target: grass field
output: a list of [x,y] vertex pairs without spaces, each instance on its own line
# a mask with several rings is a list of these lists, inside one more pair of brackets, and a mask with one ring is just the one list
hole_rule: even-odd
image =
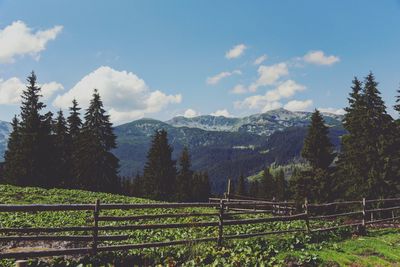
[[[132,262],[152,265],[157,264],[187,266],[281,266],[290,265],[317,266],[322,265],[333,266],[400,266],[395,263],[400,260],[400,232],[396,230],[383,230],[370,232],[368,236],[351,238],[351,229],[341,229],[334,232],[308,235],[302,234],[290,234],[225,242],[223,248],[217,248],[215,243],[206,243],[165,248],[134,250],[128,252],[104,253],[95,258],[70,258],[66,259],[58,258],[44,262],[33,261],[32,266],[44,266],[57,263],[57,266],[76,266],[79,262],[83,266],[90,266],[89,262],[96,261],[103,264],[110,263],[116,260],[128,258]],[[4,185],[0,185],[0,204],[63,203],[94,203],[97,198],[104,203],[145,203],[149,200],[102,193],[73,190],[26,188]],[[20,212],[22,213],[0,213],[0,227],[23,227],[68,226],[91,225],[92,212],[42,212],[33,214]],[[202,237],[217,236],[217,230],[215,226],[205,228],[171,229],[136,231],[120,231],[112,234],[128,234],[130,239],[123,243],[132,243],[173,240]],[[224,227],[225,234],[246,233],[305,227],[301,220],[289,223],[273,223]],[[132,223],[157,223],[190,222],[209,220],[216,220],[217,218],[172,218],[147,221],[141,221]],[[175,212],[177,211],[157,209],[153,210],[107,211],[101,215],[129,215],[146,213]],[[185,211],[209,212],[209,209],[185,209]],[[0,266],[11,266],[12,261],[1,261]],[[103,222],[107,224],[123,224],[123,222]],[[0,244],[3,249],[10,244]],[[321,226],[328,223],[316,222]],[[245,215],[254,217],[259,215]]]

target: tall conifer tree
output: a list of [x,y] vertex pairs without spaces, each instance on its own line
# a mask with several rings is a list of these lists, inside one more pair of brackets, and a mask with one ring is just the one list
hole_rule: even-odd
[[263,174],[261,182],[262,191],[260,196],[263,198],[268,199],[272,199],[274,196],[275,198],[275,192],[274,179],[270,171],[270,168],[265,168]]
[[236,190],[235,194],[240,195],[246,196],[247,194],[246,187],[245,178],[243,174],[244,173],[241,173],[238,179]]
[[71,141],[66,122],[62,110],[58,110],[57,117],[54,126],[55,155],[56,161],[56,167],[57,177],[59,178],[59,182],[62,187],[71,187],[73,183],[71,171],[72,171],[71,156]]
[[328,135],[329,131],[327,126],[324,123],[323,117],[319,111],[315,110],[311,118],[311,123],[308,129],[308,132],[304,142],[303,148],[301,154],[303,158],[307,160],[310,164],[312,168],[327,169],[332,162],[334,156],[333,150],[333,146],[330,141]]
[[341,185],[341,191],[345,192],[345,197],[350,198],[354,198],[362,195],[368,198],[376,198],[393,194],[396,187],[396,165],[398,165],[394,160],[394,142],[395,130],[393,119],[387,114],[385,105],[380,95],[374,75],[371,72],[365,79],[363,88],[361,89],[361,84],[356,78],[353,82],[352,92],[349,99],[349,106],[346,110],[344,125],[346,129],[349,133],[342,138],[342,150],[339,158],[338,169],[336,176],[337,184]]
[[[50,187],[55,185],[53,174],[52,161],[54,157],[51,153],[52,149],[51,136],[51,116],[49,119],[49,114],[41,115],[40,112],[45,106],[40,100],[40,93],[41,89],[37,84],[37,78],[33,71],[27,79],[28,84],[22,95],[21,116],[21,121],[18,129],[20,137],[18,157],[8,156],[8,160],[13,159],[15,162],[6,162],[7,169],[7,173],[18,173],[18,184],[23,185]],[[13,170],[14,167],[19,168],[19,170]]]
[[68,125],[68,131],[72,139],[75,140],[79,134],[82,126],[82,122],[80,116],[80,112],[78,112],[82,109],[78,107],[78,103],[75,98],[74,100],[73,98],[72,105],[69,109],[70,111],[70,113],[67,119]]
[[98,91],[95,89],[89,106],[85,114],[85,121],[82,127],[81,133],[78,140],[78,150],[76,155],[77,159],[74,172],[76,176],[77,181],[82,188],[94,191],[116,192],[120,185],[118,176],[119,160],[110,151],[116,147],[116,137],[113,132],[112,124],[110,123],[109,118],[105,111]]
[[189,201],[191,196],[191,191],[187,189],[191,188],[192,184],[193,176],[193,172],[191,169],[191,161],[189,151],[187,147],[186,146],[183,150],[181,155],[179,159],[179,169],[176,181],[177,200],[182,202]]
[[162,200],[170,200],[175,197],[176,187],[176,172],[175,162],[172,158],[172,148],[168,142],[167,132],[164,130],[159,130],[154,134],[150,148],[147,155],[147,161],[144,168],[143,178],[145,182],[144,186],[145,188],[145,196],[153,199]]
[[23,181],[20,179],[23,177],[23,173],[21,172],[23,168],[18,164],[22,164],[22,161],[20,160],[21,154],[20,156],[21,150],[21,138],[19,122],[17,116],[14,116],[11,124],[12,128],[12,132],[10,134],[7,145],[7,149],[5,152],[4,180],[9,183],[17,185],[23,185]]

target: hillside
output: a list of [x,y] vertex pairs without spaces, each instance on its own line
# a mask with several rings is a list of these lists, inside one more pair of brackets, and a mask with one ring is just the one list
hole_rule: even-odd
[[[345,266],[355,263],[359,266],[393,266],[393,263],[400,261],[399,230],[394,229],[386,230],[372,230],[366,237],[359,237],[355,236],[350,240],[351,231],[347,227],[330,233],[305,235],[301,233],[269,236],[239,240],[227,241],[222,248],[218,249],[215,244],[207,243],[189,246],[178,246],[154,249],[135,250],[101,255],[101,262],[105,264],[130,255],[135,264],[145,264],[149,265],[166,264],[192,266],[254,266],[260,263],[267,265],[280,266]],[[97,198],[106,203],[138,203],[149,202],[148,200],[117,195],[76,190],[54,189],[49,190],[38,188],[0,185],[0,204],[40,204],[93,203]],[[84,211],[71,211],[67,212],[3,213],[0,219],[0,227],[46,227],[90,225],[92,213]],[[208,228],[170,229],[122,232],[130,235],[129,243],[135,243],[188,238],[217,235],[217,229],[210,227]],[[304,228],[304,222],[269,223],[235,226],[227,229],[225,234],[260,232],[282,229],[286,231],[289,227]],[[80,263],[86,267],[92,266],[87,262],[93,258],[71,258],[63,259],[55,258],[49,262],[43,261],[39,263],[34,261],[31,266],[48,266],[55,262],[64,266],[76,266]],[[150,211],[136,210],[115,211],[106,212],[112,216],[125,216],[142,214]],[[182,218],[163,219],[157,223],[185,222],[194,222],[194,219]],[[0,265],[6,267],[15,265],[14,261],[2,260]],[[65,242],[56,246],[74,247],[76,244]],[[131,223],[151,224],[151,221],[136,221]],[[154,209],[153,214],[162,213],[166,210]],[[206,209],[197,208],[195,212],[210,212]],[[13,242],[13,247],[18,249],[18,242]],[[40,248],[49,246],[49,244],[41,243]],[[195,209],[183,209],[187,212],[193,212]],[[0,241],[0,251],[5,246]],[[263,215],[246,215],[258,217]],[[331,222],[324,225],[335,225]],[[31,244],[24,243],[23,247]],[[321,221],[317,225],[322,226]]]
[[[219,193],[224,190],[227,177],[236,178],[241,172],[245,175],[251,175],[259,171],[267,165],[274,163],[285,164],[298,160],[310,119],[311,112],[293,112],[283,109],[277,109],[261,114],[257,114],[241,118],[228,118],[221,116],[214,116],[208,115],[191,118],[177,117],[165,122],[152,119],[143,119],[115,127],[115,132],[118,138],[118,148],[113,151],[120,160],[121,166],[121,174],[125,176],[134,174],[142,171],[151,139],[155,130],[164,128],[168,132],[170,142],[174,148],[173,157],[177,159],[183,147],[187,146],[191,151],[193,169],[206,171],[210,174],[213,191]],[[341,124],[342,116],[326,113],[323,118],[330,127],[330,137],[337,150],[340,145],[340,138],[345,132]]]
[[[188,146],[192,157],[192,163],[195,170],[208,171],[211,178],[213,191],[219,193],[224,191],[227,177],[237,178],[239,174],[252,175],[271,163],[286,164],[298,160],[303,145],[303,141],[307,131],[307,127],[293,127],[275,132],[269,136],[262,136],[249,133],[237,132],[207,131],[196,128],[180,127],[174,127],[168,124],[154,120],[140,120],[120,126],[115,129],[118,137],[118,147],[114,152],[120,160],[122,175],[130,175],[138,171],[142,172],[152,135],[156,129],[164,129],[168,131],[170,143],[174,148],[173,157],[177,159],[184,146]],[[339,150],[340,138],[345,132],[340,126],[330,127],[330,138],[335,147]]]

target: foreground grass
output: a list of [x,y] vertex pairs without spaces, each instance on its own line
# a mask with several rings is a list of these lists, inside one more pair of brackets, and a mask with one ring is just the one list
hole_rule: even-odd
[[309,245],[306,251],[286,252],[279,255],[279,259],[286,259],[286,261],[291,258],[296,259],[305,259],[310,258],[311,254],[319,265],[326,266],[400,266],[400,229],[385,229],[383,230],[370,230],[367,236],[355,236],[349,240],[345,240],[340,242],[323,242],[319,245]]
[[[299,234],[291,234],[270,236],[225,242],[223,248],[217,248],[215,243],[205,243],[164,248],[136,250],[112,253],[104,253],[95,258],[86,257],[80,258],[55,258],[50,262],[33,261],[31,266],[78,266],[90,266],[95,261],[103,266],[108,263],[129,259],[131,264],[153,265],[158,264],[174,266],[289,266],[294,264],[305,266],[318,266],[326,264],[330,266],[347,266],[354,263],[354,266],[397,266],[395,262],[400,262],[400,232],[396,230],[377,231],[371,232],[369,236],[351,239],[351,229],[342,229],[334,232],[309,235]],[[94,203],[96,199],[101,199],[102,203],[147,203],[152,201],[145,199],[102,193],[98,193],[76,190],[25,188],[6,185],[0,185],[0,204],[77,203]],[[7,213],[0,214],[0,227],[31,227],[92,225],[92,212],[71,212]],[[217,236],[217,227],[206,227],[204,228],[170,229],[137,231],[116,231],[108,234],[128,234],[130,238],[122,243],[135,243]],[[233,226],[224,228],[224,234],[230,234],[258,232],[296,228],[304,228],[304,224],[301,220],[289,223],[275,223]],[[188,222],[217,220],[217,218],[173,218],[147,221],[103,223],[107,225]],[[176,210],[153,209],[155,210],[102,211],[102,215],[122,216],[153,213],[179,212]],[[180,210],[180,212],[210,212],[210,209],[197,208]],[[313,222],[316,226],[333,225],[338,222]],[[12,266],[12,261],[0,261],[0,266]],[[68,246],[85,246],[88,244],[68,244]],[[247,215],[247,217],[254,217],[263,215]],[[106,244],[116,244],[110,241]],[[79,234],[92,234],[79,232]]]

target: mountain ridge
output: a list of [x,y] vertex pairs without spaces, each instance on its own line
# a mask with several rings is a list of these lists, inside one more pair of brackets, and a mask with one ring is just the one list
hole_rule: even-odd
[[[294,112],[281,108],[273,110],[271,110],[264,113],[255,114],[243,117],[230,117],[207,115],[202,115],[190,118],[182,116],[178,116],[166,121],[165,122],[176,127],[182,127],[197,128],[209,131],[220,131],[235,132],[237,131],[253,133],[260,135],[270,135],[277,130],[282,130],[285,128],[297,126],[304,126],[308,125],[312,112]],[[330,126],[336,126],[340,125],[343,118],[343,116],[324,112],[323,116],[326,122]]]

